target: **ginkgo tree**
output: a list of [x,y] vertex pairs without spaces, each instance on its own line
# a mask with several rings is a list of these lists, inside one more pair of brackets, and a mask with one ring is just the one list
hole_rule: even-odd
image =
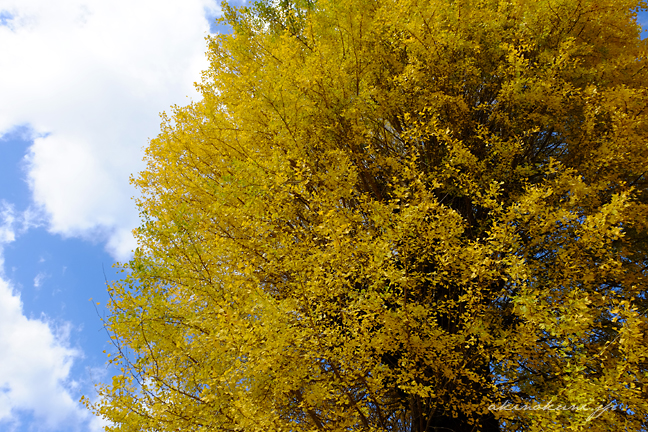
[[122,369],[110,382],[99,386],[100,399],[85,404],[109,421],[108,431],[547,431],[551,430],[644,431],[648,429],[648,305],[645,282],[648,259],[648,79],[646,43],[641,40],[635,12],[647,4],[632,0],[275,0],[238,8],[223,5],[232,34],[209,37],[209,67],[197,85],[203,99],[163,116],[162,131],[146,148],[147,169],[132,179],[139,189],[142,224],[136,232],[139,247],[124,268],[125,278],[109,287],[112,300],[105,321],[116,349],[109,361]]

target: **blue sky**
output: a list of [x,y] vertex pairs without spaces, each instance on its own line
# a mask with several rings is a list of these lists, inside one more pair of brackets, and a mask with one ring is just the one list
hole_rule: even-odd
[[[104,349],[110,350],[98,316],[107,300],[104,277],[114,279],[113,262],[127,260],[135,245],[130,233],[138,222],[129,175],[142,169],[143,148],[159,129],[159,113],[176,104],[183,105],[196,96],[192,85],[206,66],[204,36],[219,29],[210,24],[221,13],[215,0],[0,0],[0,213],[0,431],[99,431],[102,424],[77,403],[82,394],[93,398],[93,383],[107,379],[112,372],[105,367]],[[648,21],[644,13],[639,20]]]

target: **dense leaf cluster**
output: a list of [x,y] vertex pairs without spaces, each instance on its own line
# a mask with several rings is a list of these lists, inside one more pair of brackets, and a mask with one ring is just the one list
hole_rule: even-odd
[[[632,10],[647,5],[629,0],[296,0],[279,0],[238,9],[226,7],[226,19],[235,33],[209,39],[210,66],[199,85],[203,100],[175,109],[147,150],[148,168],[133,180],[143,194],[139,201],[143,222],[137,233],[139,247],[124,280],[111,286],[111,313],[106,323],[119,350],[111,360],[124,371],[101,389],[102,398],[92,409],[112,422],[113,431],[449,431],[648,430],[648,303],[646,298],[648,126],[647,52]],[[541,406],[547,409],[511,409],[511,404]]]

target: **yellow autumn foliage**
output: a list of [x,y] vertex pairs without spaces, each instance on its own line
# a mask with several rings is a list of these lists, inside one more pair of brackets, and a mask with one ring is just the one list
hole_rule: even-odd
[[281,0],[258,2],[247,8],[224,7],[234,33],[209,38],[209,67],[198,86],[203,100],[174,109],[146,150],[147,169],[132,180],[139,189],[142,226],[137,230],[138,248],[123,281],[111,285],[108,328],[118,349],[109,361],[123,370],[100,388],[101,399],[89,407],[112,423],[107,431],[552,431],[644,431],[648,429],[648,306],[645,277],[648,258],[648,89],[647,50],[633,11],[647,4],[633,0]]

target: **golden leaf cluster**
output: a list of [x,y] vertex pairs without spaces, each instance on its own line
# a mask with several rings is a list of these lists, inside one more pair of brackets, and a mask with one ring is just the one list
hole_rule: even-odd
[[234,34],[209,37],[209,66],[198,85],[203,99],[164,116],[161,133],[146,149],[147,169],[132,180],[141,192],[142,225],[136,232],[139,246],[123,281],[113,284],[107,326],[118,349],[109,360],[123,371],[100,388],[101,399],[90,408],[111,422],[108,431],[453,431],[646,430],[648,426],[648,323],[645,279],[648,247],[648,77],[646,49],[634,11],[645,3],[627,0],[279,0],[238,8],[223,5]]

